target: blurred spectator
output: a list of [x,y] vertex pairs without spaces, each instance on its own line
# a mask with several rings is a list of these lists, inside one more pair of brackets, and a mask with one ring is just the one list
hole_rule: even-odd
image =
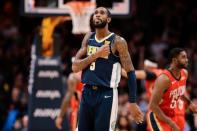
[[28,117],[29,116],[25,115],[23,117],[16,120],[12,128],[12,131],[28,131]]

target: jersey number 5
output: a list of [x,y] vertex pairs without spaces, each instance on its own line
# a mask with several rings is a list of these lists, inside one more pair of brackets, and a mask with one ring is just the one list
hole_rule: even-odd
[[174,109],[175,107],[176,109],[177,105],[178,103],[178,107],[181,111],[183,109],[184,103],[181,99],[176,100],[176,99],[173,98],[171,102],[170,108]]
[[91,62],[93,63],[90,65],[90,70],[93,70],[91,71],[95,70],[95,62]]

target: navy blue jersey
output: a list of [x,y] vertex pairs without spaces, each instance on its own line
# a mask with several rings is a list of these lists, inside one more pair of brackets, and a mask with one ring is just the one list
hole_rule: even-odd
[[85,84],[100,86],[110,87],[113,88],[118,87],[119,82],[121,77],[121,71],[120,58],[112,53],[111,49],[111,45],[114,44],[115,35],[116,34],[112,33],[103,39],[98,41],[94,32],[90,37],[87,44],[87,56],[92,54],[96,52],[103,44],[109,44],[110,46],[110,55],[105,58],[100,58],[96,59],[96,61],[91,64],[85,69],[83,70],[82,77],[82,82]]

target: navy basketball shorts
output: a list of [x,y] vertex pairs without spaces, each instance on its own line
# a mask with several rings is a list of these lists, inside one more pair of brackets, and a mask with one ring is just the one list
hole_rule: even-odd
[[114,131],[115,129],[117,117],[118,109],[118,93],[117,88],[113,89],[114,88],[100,87],[88,85],[85,85],[84,89],[82,93],[82,96],[79,110],[78,121],[77,131]]

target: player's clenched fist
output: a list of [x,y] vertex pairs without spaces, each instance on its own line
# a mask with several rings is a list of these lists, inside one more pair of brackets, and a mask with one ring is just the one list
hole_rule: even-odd
[[97,52],[98,57],[105,58],[109,55],[110,51],[110,49],[109,45],[104,45],[100,47]]

